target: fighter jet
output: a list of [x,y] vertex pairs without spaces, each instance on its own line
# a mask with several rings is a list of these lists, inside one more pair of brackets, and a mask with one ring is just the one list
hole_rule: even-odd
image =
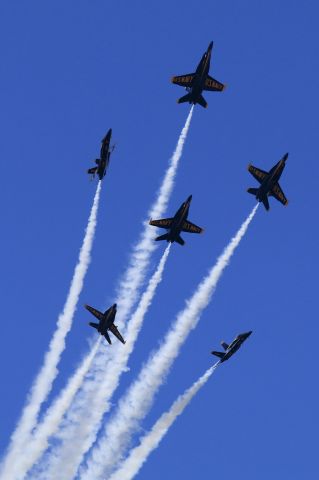
[[221,342],[222,347],[224,348],[225,352],[212,351],[211,353],[216,356],[220,358],[220,363],[221,363],[229,359],[241,346],[244,341],[251,335],[252,331],[248,331],[250,332],[240,334],[236,337],[230,345],[224,342]]
[[202,107],[207,108],[207,103],[202,95],[202,91],[223,91],[226,86],[213,78],[208,74],[210,66],[211,54],[213,46],[213,42],[211,42],[198,65],[195,73],[191,73],[172,77],[171,82],[178,85],[185,87],[188,93],[177,101],[177,103],[181,103],[188,102],[192,104],[199,103]]
[[112,129],[109,130],[103,139],[101,143],[100,158],[95,160],[97,166],[91,168],[87,170],[87,173],[92,175],[93,179],[96,173],[101,181],[104,177],[110,160],[110,156],[113,150],[114,150],[114,146],[110,147],[111,136],[112,134]]
[[286,153],[280,161],[268,172],[266,172],[252,165],[248,165],[248,170],[259,183],[261,184],[259,188],[249,188],[247,191],[255,196],[258,201],[263,203],[267,211],[270,209],[269,205],[268,196],[272,196],[274,197],[285,206],[289,203],[283,192],[278,182],[285,167],[285,163],[288,157],[288,153]]
[[192,198],[191,194],[186,201],[180,207],[173,218],[169,218],[157,220],[150,220],[149,224],[158,227],[167,229],[169,232],[156,238],[155,241],[166,240],[171,243],[175,242],[175,241],[181,245],[185,245],[185,241],[181,238],[180,234],[181,232],[196,233],[202,233],[203,229],[199,227],[187,220],[190,205]]
[[90,322],[89,325],[96,329],[99,333],[105,337],[109,344],[112,343],[109,335],[108,330],[112,332],[124,345],[126,343],[118,330],[117,325],[114,325],[115,315],[116,317],[117,305],[115,304],[103,313],[92,307],[88,305],[85,305],[85,308],[95,316],[99,321],[99,323]]

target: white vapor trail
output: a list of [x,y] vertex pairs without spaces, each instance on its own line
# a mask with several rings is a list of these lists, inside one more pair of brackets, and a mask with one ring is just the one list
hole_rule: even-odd
[[93,359],[96,353],[100,343],[100,338],[91,350],[89,355],[86,355],[76,372],[76,375],[73,375],[63,390],[52,404],[45,414],[42,423],[38,425],[29,444],[25,446],[24,452],[19,462],[19,478],[25,478],[26,474],[37,461],[49,445],[48,438],[54,434],[58,427],[65,412],[69,407],[84,378],[90,367]]
[[135,431],[139,428],[140,422],[146,415],[151,407],[156,393],[168,374],[169,370],[191,330],[195,328],[204,309],[209,303],[219,280],[246,231],[258,208],[257,204],[242,225],[218,259],[207,275],[199,285],[191,298],[186,302],[186,306],[177,316],[175,321],[166,335],[163,342],[157,351],[153,353],[142,369],[137,379],[132,385],[119,404],[117,411],[106,426],[102,435],[93,450],[81,473],[81,480],[91,480],[105,476],[120,460]]
[[148,458],[152,451],[157,448],[159,444],[179,415],[181,415],[186,407],[201,388],[203,387],[214,372],[219,364],[218,362],[208,369],[193,385],[177,398],[168,411],[162,414],[149,432],[140,439],[140,444],[131,450],[128,456],[122,464],[119,469],[110,476],[108,480],[130,480],[134,478]]
[[[125,334],[126,343],[125,348],[121,347],[112,360],[107,377],[108,381],[105,385],[105,390],[102,392],[104,401],[102,414],[107,412],[110,407],[110,399],[115,390],[118,386],[121,374],[126,370],[129,357],[133,350],[144,319],[150,305],[154,297],[157,287],[162,279],[164,268],[167,260],[171,245],[170,243],[166,248],[156,270],[149,281],[147,288],[143,294],[136,310],[129,322]],[[91,406],[91,414],[85,417],[85,421],[79,421],[77,432],[77,437],[74,437],[66,450],[60,450],[58,455],[50,461],[46,468],[46,478],[57,478],[57,464],[63,465],[63,469],[59,472],[59,480],[67,480],[74,477],[76,473],[82,458],[93,442],[92,435],[96,435],[91,431],[90,424],[96,415],[101,415],[101,412],[96,412],[94,402]]]
[[144,280],[151,255],[157,246],[154,240],[155,235],[154,228],[150,228],[148,223],[150,218],[160,218],[166,211],[169,199],[173,189],[179,161],[182,155],[184,145],[190,125],[193,113],[194,106],[192,106],[180,135],[174,152],[170,160],[155,201],[151,207],[144,222],[144,229],[137,244],[135,246],[132,253],[129,265],[118,288],[117,302],[120,306],[120,314],[121,322],[127,316],[136,300],[140,287]]
[[45,355],[44,362],[33,384],[21,417],[16,428],[11,437],[11,441],[6,456],[3,461],[0,470],[0,478],[13,480],[21,478],[19,475],[19,468],[24,455],[25,447],[37,422],[41,406],[51,390],[53,382],[58,374],[58,364],[65,346],[65,338],[71,328],[73,318],[86,273],[91,259],[91,252],[97,220],[97,216],[101,187],[101,182],[99,182],[96,191],[84,238],[79,255],[79,259],[74,272],[66,302],[63,311],[59,316],[56,329],[50,342],[48,351]]
[[[65,467],[58,460],[63,452],[66,456],[70,449],[69,461],[74,462],[70,455],[73,451],[72,443],[76,438],[78,443],[82,442],[81,452],[86,453],[95,440],[102,421],[104,412],[108,407],[108,395],[109,373],[112,367],[109,368],[110,354],[105,348],[100,348],[94,360],[89,378],[85,379],[76,400],[67,413],[67,416],[60,428],[57,436],[61,443],[58,447],[54,449],[47,459],[52,468],[48,468],[47,472],[52,472],[51,479]],[[117,319],[120,329],[124,326],[125,322],[135,303],[146,275],[151,256],[157,245],[154,241],[156,230],[148,225],[149,217],[160,218],[164,214],[173,188],[178,166],[190,125],[193,112],[192,106],[180,135],[174,152],[170,160],[155,201],[151,207],[143,224],[143,230],[139,240],[133,249],[128,266],[118,287],[117,301],[118,307]],[[88,434],[83,440],[80,436],[82,418],[90,418],[90,422],[87,422]],[[112,349],[112,365],[116,358],[122,355],[122,349],[114,345]]]

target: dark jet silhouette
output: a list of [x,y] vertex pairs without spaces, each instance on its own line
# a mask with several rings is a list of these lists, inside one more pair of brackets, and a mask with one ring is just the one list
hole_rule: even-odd
[[250,332],[240,334],[236,337],[230,345],[224,342],[221,342],[222,347],[224,348],[225,352],[212,351],[211,353],[216,356],[220,358],[220,363],[221,363],[229,359],[241,346],[244,341],[251,335],[252,331],[248,331]]
[[96,329],[99,333],[105,337],[109,344],[112,343],[108,333],[108,330],[112,332],[124,345],[126,343],[118,330],[116,325],[114,325],[114,322],[117,310],[117,305],[115,304],[103,313],[88,305],[85,305],[85,308],[96,317],[99,321],[99,323],[90,322],[89,325]]
[[92,175],[93,179],[96,173],[101,181],[104,177],[110,160],[110,156],[113,150],[114,150],[114,146],[110,147],[111,136],[112,134],[112,129],[109,130],[103,139],[101,145],[100,158],[95,160],[97,166],[91,168],[87,170],[87,173]]
[[278,182],[285,167],[285,163],[288,157],[288,153],[286,153],[280,161],[268,172],[262,170],[251,165],[252,164],[248,165],[248,170],[259,183],[261,184],[259,188],[249,188],[247,191],[255,196],[258,201],[263,203],[267,211],[270,209],[269,205],[268,196],[272,196],[274,197],[285,206],[289,203],[283,192]]
[[158,220],[150,220],[149,224],[158,227],[167,229],[169,232],[156,238],[155,241],[166,240],[171,243],[175,242],[175,241],[181,245],[185,244],[184,240],[181,238],[180,234],[181,232],[196,233],[202,233],[203,229],[199,227],[187,220],[190,204],[192,199],[192,195],[190,195],[187,200],[183,203],[173,218],[162,219]]
[[221,92],[225,89],[225,85],[214,79],[208,74],[210,66],[211,54],[213,42],[211,42],[198,65],[196,72],[179,76],[175,76],[171,78],[172,83],[185,87],[189,93],[179,99],[176,103],[181,103],[188,102],[194,104],[199,103],[202,107],[206,108],[208,104],[202,95],[202,91],[217,91]]

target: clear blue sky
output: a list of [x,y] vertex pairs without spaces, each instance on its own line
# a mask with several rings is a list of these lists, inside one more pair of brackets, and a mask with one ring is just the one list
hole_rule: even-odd
[[[125,375],[114,402],[130,383],[177,313],[254,205],[254,199],[245,189],[256,184],[245,168],[250,162],[267,171],[287,150],[290,154],[281,184],[290,202],[287,209],[272,199],[270,213],[261,208],[219,284],[216,295],[184,347],[144,426],[146,430],[180,393],[208,368],[213,359],[209,353],[222,339],[229,341],[239,332],[253,329],[253,334],[236,357],[220,368],[183,414],[139,474],[140,480],[209,478],[249,480],[316,478],[317,470],[318,382],[316,340],[319,334],[317,307],[318,180],[319,168],[318,135],[318,2],[311,0],[194,2],[168,1],[30,1],[2,0],[0,6],[1,78],[0,101],[2,178],[0,196],[2,224],[1,265],[2,319],[0,353],[1,384],[0,447],[4,451],[34,377],[39,368],[65,300],[96,186],[89,182],[85,172],[99,152],[101,139],[110,126],[117,144],[103,188],[92,260],[80,301],[106,308],[115,299],[115,288],[154,196],[190,107],[175,103],[184,90],[169,83],[171,75],[192,72],[211,39],[214,43],[210,74],[228,85],[226,92],[204,94],[209,104],[207,111],[196,105],[168,214],[173,214],[187,195],[194,194],[189,219],[205,228],[204,236],[185,236],[186,246],[173,245],[164,277],[130,361],[130,372]],[[63,385],[87,347],[89,315],[80,307],[76,314],[54,393]],[[160,245],[152,260],[154,268],[165,245]]]

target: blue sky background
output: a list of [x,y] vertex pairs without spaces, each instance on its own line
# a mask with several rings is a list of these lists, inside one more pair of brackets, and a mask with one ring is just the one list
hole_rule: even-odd
[[[192,73],[209,42],[215,40],[210,75],[229,85],[223,94],[207,92],[208,110],[196,107],[167,216],[173,214],[189,194],[194,194],[189,219],[205,228],[204,236],[185,236],[186,246],[173,245],[165,274],[130,361],[130,371],[123,378],[114,403],[130,383],[177,313],[254,205],[254,198],[244,191],[257,184],[245,168],[250,162],[267,171],[287,150],[290,155],[280,183],[290,202],[286,209],[272,199],[269,214],[261,206],[248,232],[238,249],[197,329],[191,334],[143,427],[147,430],[176,397],[203,373],[213,361],[210,352],[223,339],[229,342],[239,332],[253,329],[253,335],[234,359],[220,368],[170,431],[138,475],[140,479],[184,478],[297,479],[317,476],[318,382],[316,340],[319,334],[317,308],[318,164],[318,1],[202,1],[197,3],[176,1],[28,1],[2,0],[0,7],[1,77],[0,102],[2,179],[0,193],[2,211],[1,262],[2,321],[0,347],[1,402],[0,417],[0,449],[4,451],[34,377],[39,368],[67,294],[97,184],[89,182],[85,172],[99,152],[101,138],[111,126],[116,146],[102,191],[93,257],[80,300],[104,308],[113,303],[117,284],[168,163],[189,110],[188,104],[176,105],[176,99],[183,95],[183,89],[170,84],[172,74]],[[59,391],[87,348],[89,315],[79,306],[53,394]],[[161,244],[153,257],[152,270],[156,266],[165,245]]]

